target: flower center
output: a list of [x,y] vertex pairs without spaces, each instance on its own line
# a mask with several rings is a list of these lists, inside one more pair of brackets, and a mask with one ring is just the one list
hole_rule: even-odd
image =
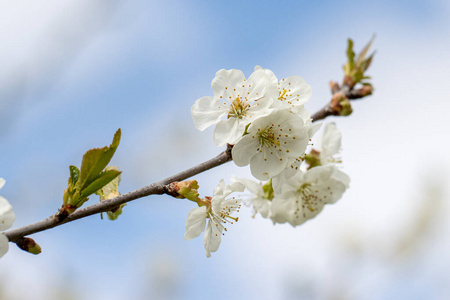
[[[302,202],[302,206],[303,208],[307,208],[312,212],[316,211],[315,210],[313,206],[315,204],[316,204],[322,200],[313,192],[313,191],[312,187],[310,183],[305,183],[301,185],[301,186],[297,191],[301,197],[303,204]],[[296,203],[299,203],[298,199]]]
[[241,100],[240,97],[236,97],[236,99],[231,103],[230,108],[228,115],[228,119],[232,117],[242,119],[245,115],[246,117],[246,113],[250,106],[247,102]]
[[278,100],[282,101],[285,100],[286,100],[286,96],[287,90],[285,89],[283,89],[282,93],[280,90],[279,93],[280,97],[279,95]]
[[223,230],[227,232],[227,228],[222,224],[237,222],[239,219],[239,217],[232,217],[231,215],[234,211],[239,212],[240,207],[239,200],[229,201],[227,205],[221,207],[220,211],[217,212],[213,210],[211,206],[207,209],[208,216],[216,229],[215,234],[217,236],[220,234],[224,235]]
[[258,141],[260,145],[261,146],[265,146],[269,148],[272,146],[280,146],[279,136],[276,136],[277,132],[273,130],[273,126],[268,126],[262,130],[258,129],[257,136],[258,134]]
[[272,184],[272,178],[265,184],[264,184],[262,188],[263,188],[264,194],[262,198],[267,200],[272,201],[274,197],[274,192]]

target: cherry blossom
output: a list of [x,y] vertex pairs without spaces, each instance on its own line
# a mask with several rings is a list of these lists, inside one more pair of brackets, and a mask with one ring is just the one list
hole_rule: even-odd
[[242,71],[234,69],[228,70],[222,69],[217,72],[215,77],[212,81],[213,97],[207,96],[198,99],[192,107],[191,112],[196,128],[202,131],[211,126],[217,124],[214,133],[214,141],[219,146],[226,144],[234,144],[241,139],[245,128],[248,124],[260,116],[267,112],[273,101],[277,96],[277,87],[275,83],[270,83],[268,75],[262,70],[258,70],[252,73],[250,77],[246,80]]
[[276,193],[271,205],[272,220],[276,223],[289,223],[293,226],[297,226],[314,217],[323,209],[324,205],[334,203],[339,200],[349,185],[349,177],[344,173],[332,165],[315,167],[305,172],[299,171],[292,177],[287,180],[282,184],[281,193]]
[[264,116],[259,118],[250,124],[247,130],[247,134],[232,148],[232,156],[236,165],[241,166],[245,166],[249,164],[253,176],[258,179],[264,181],[269,179],[283,171],[291,160],[303,155],[309,141],[308,128],[304,124],[304,120],[287,109],[277,109]]
[[[244,185],[238,182],[235,182],[229,185],[225,185],[223,178],[214,190],[212,197],[206,197],[203,201],[199,201],[199,207],[192,209],[188,214],[186,226],[185,240],[190,240],[199,236],[204,230],[205,232],[203,241],[207,258],[211,256],[211,252],[217,251],[221,242],[221,237],[227,229],[224,224],[228,223],[232,224],[238,221],[238,217],[231,217],[232,213],[239,210],[241,200],[233,197],[228,199],[225,198],[233,192],[240,192],[244,191]],[[207,226],[206,224],[206,220],[209,219]]]

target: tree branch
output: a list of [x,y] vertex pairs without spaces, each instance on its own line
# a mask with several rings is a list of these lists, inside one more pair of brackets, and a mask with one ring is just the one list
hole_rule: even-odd
[[172,176],[160,181],[131,192],[117,196],[117,197],[94,204],[77,210],[61,222],[54,215],[36,223],[24,226],[16,229],[10,230],[4,233],[8,238],[10,242],[15,242],[26,235],[28,235],[46,230],[79,219],[110,210],[122,204],[132,201],[136,199],[155,194],[164,194],[164,186],[175,181],[181,181],[232,160],[231,152],[232,146],[228,145],[227,149],[214,158],[204,162],[198,165]]
[[[228,145],[226,150],[215,157],[198,165],[170,177],[137,190],[120,195],[114,198],[97,203],[77,210],[66,218],[61,219],[57,213],[39,222],[4,232],[10,242],[16,242],[25,236],[49,229],[86,217],[103,212],[109,211],[125,203],[147,196],[155,194],[164,194],[166,185],[176,181],[181,181],[223,164],[232,160],[231,150],[233,145]],[[341,88],[337,83],[331,82],[330,86],[334,96],[340,93],[345,95],[349,99],[355,99],[364,97],[371,94],[371,86],[370,90],[366,87],[356,90],[344,83]],[[339,115],[334,108],[331,102],[323,108],[311,116],[313,122],[320,120],[332,115]]]

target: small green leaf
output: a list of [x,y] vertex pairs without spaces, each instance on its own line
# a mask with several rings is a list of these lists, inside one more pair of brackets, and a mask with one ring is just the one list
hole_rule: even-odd
[[91,182],[90,183],[89,182],[87,187],[81,190],[80,197],[82,198],[87,197],[92,194],[99,190],[109,183],[122,173],[121,172],[116,170],[108,170],[99,174],[99,176]]
[[101,171],[105,168],[112,158],[120,142],[121,131],[122,130],[118,129],[114,136],[112,144],[108,147],[98,148],[88,150],[83,156],[80,177],[77,186],[80,190],[84,190],[98,175]]
[[348,39],[348,45],[346,53],[347,54],[348,62],[348,69],[351,70],[353,69],[354,65],[354,60],[355,54],[353,50],[353,41],[350,39]]
[[362,71],[366,71],[370,66],[374,55],[375,55],[376,51],[374,51],[369,57],[368,59],[364,61],[364,63],[361,67]]
[[74,187],[79,178],[80,172],[80,170],[75,166],[71,165],[70,167],[69,165],[70,174],[70,178],[72,182],[72,184]]
[[[375,33],[369,42],[363,49],[358,56],[356,63],[356,66],[359,67],[362,65],[363,61],[365,61],[365,58],[369,50],[369,49],[373,42],[375,38]],[[364,69],[363,70],[364,72]]]

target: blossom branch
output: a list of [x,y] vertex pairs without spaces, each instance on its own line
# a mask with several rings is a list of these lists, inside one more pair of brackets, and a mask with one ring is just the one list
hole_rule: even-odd
[[[120,138],[120,129],[116,133],[110,147],[91,149],[84,155],[81,170],[73,166],[70,167],[71,175],[65,194],[62,210],[41,221],[2,233],[10,242],[14,242],[23,250],[36,254],[40,252],[40,247],[31,239],[25,236],[56,227],[69,222],[100,213],[117,210],[122,205],[137,199],[156,194],[166,194],[179,197],[178,190],[174,188],[173,184],[233,160],[239,166],[249,165],[249,158],[245,156],[248,151],[247,143],[254,144],[250,139],[256,136],[243,135],[240,126],[227,127],[220,121],[221,113],[215,123],[221,126],[218,134],[214,136],[217,145],[227,144],[227,149],[215,157],[198,165],[160,181],[131,192],[111,198],[83,208],[78,209],[91,194],[97,191],[120,175],[120,171],[111,169],[103,171],[118,146]],[[212,125],[211,120],[204,117],[216,103],[218,110],[228,114],[228,118],[239,120],[249,119],[245,132],[254,130],[265,143],[272,145],[289,144],[296,140],[294,150],[287,149],[284,158],[297,158],[300,152],[305,151],[308,141],[307,129],[298,125],[301,118],[297,113],[304,109],[303,103],[310,99],[311,89],[299,76],[292,76],[282,80],[277,85],[272,83],[276,76],[270,71],[257,67],[247,82],[242,72],[238,70],[219,70],[212,84],[217,89],[222,82],[231,82],[228,78],[242,79],[242,82],[233,89],[229,107],[213,97],[203,97],[197,100],[191,110],[196,127],[201,131]],[[349,47],[347,51],[348,61],[344,67],[345,75],[341,85],[335,82],[329,82],[333,98],[326,106],[311,116],[313,122],[332,116],[347,116],[353,112],[349,100],[360,99],[372,94],[372,86],[362,80],[371,78],[364,75],[372,60],[373,55],[365,59],[370,42],[355,61],[352,48],[353,44],[349,39]],[[264,156],[264,161],[258,162],[254,176],[261,180],[266,180],[280,173],[279,166],[284,167],[278,160],[283,161],[280,157],[265,163],[268,159]],[[270,125],[274,126],[280,120],[286,120],[286,129],[278,123],[279,130],[290,134],[275,136]],[[272,107],[278,108],[269,115],[263,115],[273,104],[273,99],[279,102]],[[6,216],[13,220],[12,208],[6,201],[4,205],[11,213]],[[185,198],[195,201],[199,194],[191,193]],[[280,108],[287,103],[293,107],[294,111]],[[225,86],[221,92],[226,94],[232,90]],[[276,166],[274,173],[270,174],[272,165]],[[258,105],[257,109],[250,110],[251,105]],[[362,84],[361,88],[354,89],[356,84]],[[252,84],[261,81],[266,84]],[[0,180],[0,189],[4,182]],[[228,132],[237,128],[236,132]],[[0,234],[6,244],[5,238]],[[237,189],[236,184],[232,189]],[[299,105],[293,105],[293,101]]]
[[[158,194],[164,194],[167,190],[166,186],[171,183],[177,181],[181,181],[226,163],[232,160],[231,150],[232,146],[228,145],[227,149],[215,157],[198,165],[155,183],[149,185],[134,191],[123,194],[108,200],[103,201],[77,210],[73,213],[63,220],[60,220],[57,213],[41,221],[15,229],[4,232],[10,242],[15,243],[25,236],[50,229],[76,220],[110,210],[117,207],[122,204],[151,195]],[[330,102],[327,106],[312,115],[313,122],[319,120],[323,119],[331,115],[335,115]],[[346,94],[350,95],[353,93],[356,95],[353,90],[344,85],[336,93],[342,93],[343,90],[348,89]]]
[[117,196],[117,197],[107,200],[79,209],[70,215],[65,219],[61,221],[54,215],[36,223],[24,226],[16,229],[10,230],[4,233],[6,235],[10,242],[17,242],[21,237],[50,229],[72,221],[110,210],[122,204],[147,196],[155,194],[164,194],[165,190],[165,186],[175,181],[181,181],[223,164],[231,160],[231,146],[229,145],[226,150],[215,157],[198,165],[186,170],[160,181],[131,192]]

